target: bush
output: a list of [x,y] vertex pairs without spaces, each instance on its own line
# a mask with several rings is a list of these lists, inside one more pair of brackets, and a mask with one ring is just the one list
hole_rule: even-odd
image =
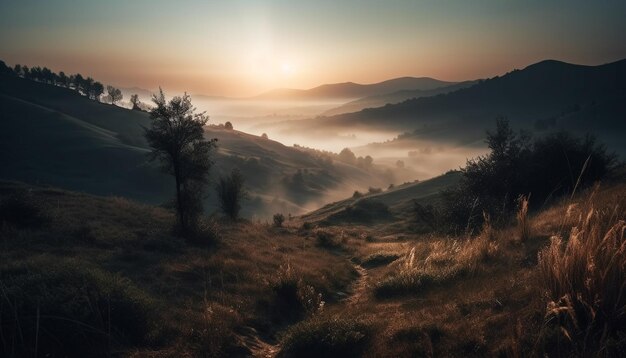
[[322,299],[322,294],[317,292],[314,287],[305,283],[300,275],[289,265],[281,267],[276,280],[272,285],[272,289],[274,293],[274,311],[277,318],[291,322],[299,320],[306,316],[312,315],[323,308],[324,302]]
[[43,226],[46,222],[47,218],[42,207],[32,194],[22,191],[18,191],[0,199],[0,222],[5,222],[19,228],[35,228]]
[[72,261],[54,263],[50,260],[38,260],[26,264],[1,268],[3,294],[0,298],[0,324],[4,339],[0,342],[3,352],[27,356],[34,354],[33,349],[37,344],[38,354],[42,356],[107,356],[116,348],[146,343],[155,331],[155,305],[151,298],[132,284],[128,279]]
[[238,169],[233,169],[230,175],[220,178],[216,188],[221,209],[227,216],[234,220],[236,220],[239,216],[242,201],[247,197],[247,193],[244,187],[244,179],[241,173]]
[[280,355],[284,357],[357,357],[362,355],[370,341],[372,336],[373,330],[367,323],[357,320],[351,319],[333,319],[316,318],[300,323],[289,328],[283,340],[283,348]]
[[335,236],[332,232],[320,229],[316,229],[314,233],[316,240],[318,246],[326,248],[337,248],[341,246],[341,242]]
[[526,133],[515,134],[505,119],[498,119],[496,131],[487,133],[487,143],[491,151],[488,155],[469,160],[462,170],[462,178],[458,187],[445,191],[442,196],[441,222],[445,224],[445,231],[459,231],[464,227],[471,231],[479,228],[482,224],[482,213],[486,213],[499,226],[508,224],[517,206],[516,200],[519,196],[532,194],[534,208],[538,208],[546,202],[555,198],[589,186],[604,177],[615,168],[616,156],[610,153],[592,137],[576,138],[565,132],[552,133],[531,141]]
[[275,227],[282,227],[285,220],[285,216],[281,213],[276,213],[278,214],[274,214],[273,219],[273,223]]

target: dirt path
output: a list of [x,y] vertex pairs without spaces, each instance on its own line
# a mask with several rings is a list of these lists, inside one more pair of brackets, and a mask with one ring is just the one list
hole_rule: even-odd
[[[251,353],[251,357],[262,358],[274,358],[280,351],[280,344],[272,344],[264,340],[254,328],[250,327],[244,327],[239,335],[242,345],[246,347]],[[355,270],[358,272],[359,276],[350,286],[347,296],[341,300],[342,303],[350,307],[366,301],[366,296],[368,292],[368,273],[366,269],[357,264],[353,264]]]
[[353,306],[356,305],[360,302],[366,300],[365,295],[366,297],[368,286],[368,274],[367,270],[360,265],[354,264],[354,268],[359,274],[359,276],[355,282],[351,286],[349,291],[349,295],[342,300],[349,306]]

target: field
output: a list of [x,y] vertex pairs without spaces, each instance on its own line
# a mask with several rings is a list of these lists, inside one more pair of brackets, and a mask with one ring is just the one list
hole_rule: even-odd
[[[264,222],[206,219],[202,234],[192,243],[170,234],[174,216],[167,210],[115,197],[106,198],[4,181],[0,187],[2,199],[1,261],[2,283],[2,339],[4,356],[36,355],[38,350],[72,355],[90,352],[90,347],[101,347],[103,354],[144,357],[167,356],[320,356],[447,356],[540,355],[559,349],[572,349],[551,322],[545,320],[549,289],[540,277],[546,272],[538,262],[538,253],[550,245],[553,234],[567,238],[570,228],[583,225],[590,209],[607,214],[598,218],[601,232],[618,224],[618,241],[623,244],[623,211],[618,210],[626,203],[626,187],[619,177],[524,219],[526,223],[498,229],[486,225],[475,237],[447,237],[431,234],[421,235],[384,223],[365,225],[327,225],[295,218],[278,228]],[[75,343],[78,336],[86,343]]]

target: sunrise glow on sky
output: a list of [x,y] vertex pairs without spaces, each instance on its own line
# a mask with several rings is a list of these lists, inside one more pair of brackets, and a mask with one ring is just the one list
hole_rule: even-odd
[[213,95],[248,96],[279,87],[308,88],[323,84],[349,81],[367,83],[403,76],[427,76],[452,81],[489,77],[548,58],[593,65],[626,57],[626,43],[615,33],[626,33],[626,1],[549,1],[537,6],[538,1],[393,1],[394,7],[387,1],[179,1],[73,1],[1,0],[0,5],[0,57],[9,64],[43,65],[70,73],[81,72],[108,83],[152,89],[160,85],[168,89]]

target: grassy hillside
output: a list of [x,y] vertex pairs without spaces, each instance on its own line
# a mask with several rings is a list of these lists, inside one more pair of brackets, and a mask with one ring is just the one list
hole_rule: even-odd
[[[0,164],[4,168],[1,178],[51,185],[103,195],[120,195],[150,203],[163,203],[172,197],[171,179],[161,174],[155,166],[146,163],[147,144],[143,135],[143,128],[150,125],[148,114],[88,100],[71,90],[13,77],[3,77],[0,83]],[[207,128],[207,137],[218,138],[219,149],[214,158],[215,164],[214,179],[236,167],[242,169],[252,198],[244,204],[244,213],[268,216],[275,211],[299,213],[332,197],[349,195],[354,188],[387,185],[371,173],[340,163],[323,163],[306,153],[270,140],[236,131]],[[208,211],[216,208],[214,195],[207,199]],[[301,181],[293,182],[293,175],[305,171]]]
[[[0,324],[4,338],[0,343],[3,356],[35,356],[35,352],[57,356],[111,355],[135,357],[216,356],[308,357],[321,355],[331,357],[466,356],[570,356],[602,349],[611,357],[624,349],[623,342],[615,339],[623,329],[623,317],[601,298],[616,299],[616,282],[623,282],[623,252],[600,256],[610,245],[624,245],[623,208],[626,190],[623,177],[564,201],[498,230],[486,225],[478,235],[454,237],[418,234],[400,226],[381,223],[317,227],[288,220],[284,229],[251,222],[206,222],[204,235],[191,244],[170,234],[174,216],[166,210],[118,198],[107,198],[5,182],[0,183],[0,267],[1,287]],[[568,245],[601,245],[598,252],[570,247],[564,254],[553,235],[566,236],[572,231]],[[608,324],[608,331],[569,312],[567,307],[575,307],[581,315],[594,314]],[[560,296],[586,287],[591,290],[570,303],[559,301]],[[580,283],[560,279],[582,268],[582,276],[594,278]],[[585,334],[594,338],[587,347],[578,346]],[[611,281],[607,284],[596,275],[610,271]],[[416,191],[417,184],[398,189]],[[589,297],[601,297],[595,301],[583,301]],[[565,255],[577,255],[569,261]],[[576,337],[573,345],[567,337]],[[623,307],[623,298],[616,307]]]
[[[365,223],[382,218],[376,216],[381,214],[369,209],[366,203],[371,202],[381,203],[390,210],[389,221],[404,220],[411,211],[413,202],[416,201],[422,204],[427,204],[436,202],[438,196],[441,191],[455,185],[459,182],[461,176],[460,172],[450,172],[444,175],[420,182],[403,184],[379,193],[366,193],[362,196],[354,197],[328,204],[321,208],[303,215],[297,218],[304,222],[318,223],[349,224],[359,221],[359,217],[350,217],[355,215],[355,209],[365,205],[364,210],[370,211],[368,218]],[[353,215],[341,215],[347,213]]]

